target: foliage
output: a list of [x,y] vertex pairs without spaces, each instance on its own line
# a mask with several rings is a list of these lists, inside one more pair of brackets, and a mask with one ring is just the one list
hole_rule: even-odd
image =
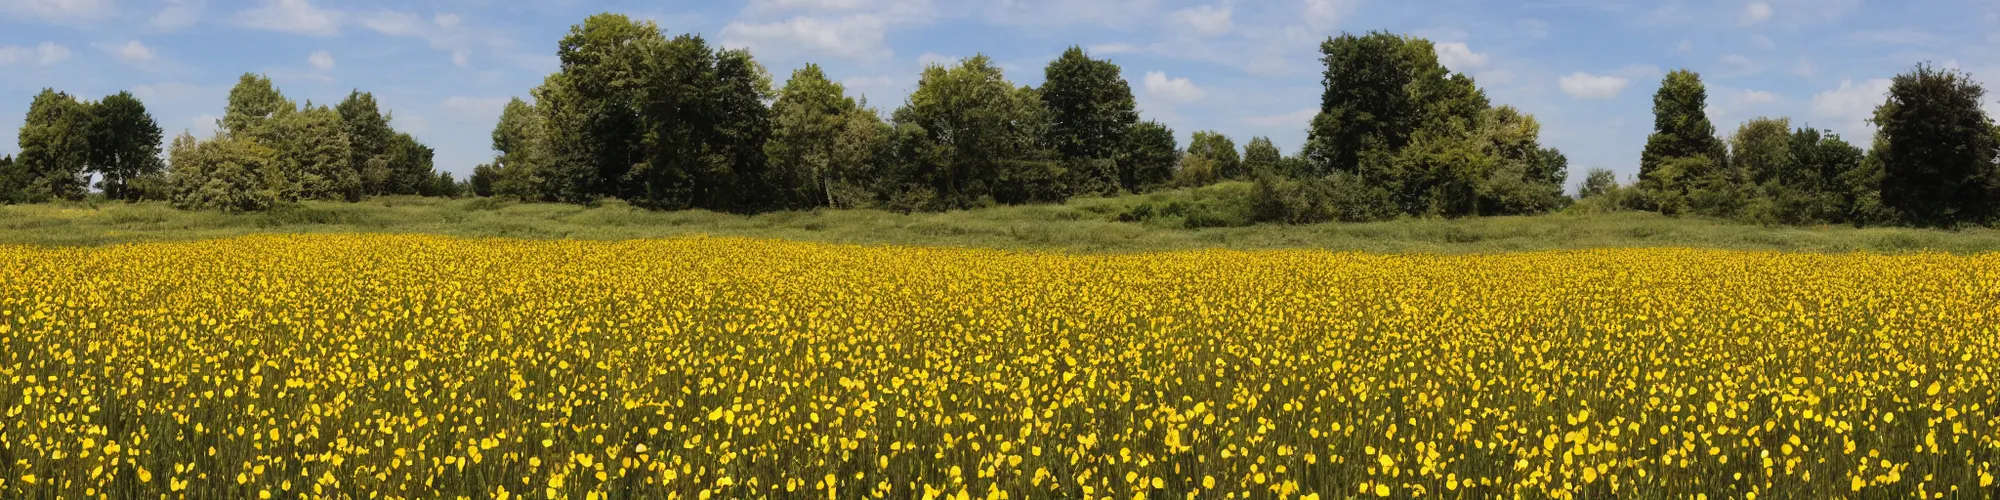
[[294,112],[295,104],[283,96],[268,76],[246,73],[239,78],[239,82],[229,92],[223,116],[217,121],[223,135],[255,137],[260,135],[268,122],[280,114]]
[[278,188],[280,199],[287,201],[303,199],[358,201],[364,192],[360,172],[352,166],[350,144],[340,114],[332,108],[309,106],[299,111],[280,115],[270,122],[270,140],[264,144],[274,149],[277,155],[275,167],[281,174],[284,184]]
[[183,209],[234,212],[267,210],[282,199],[286,178],[279,166],[279,152],[246,137],[224,135],[211,140],[201,141],[184,132],[174,140],[169,151],[171,168],[169,180],[172,186],[174,205]]
[[349,157],[348,164],[355,172],[363,193],[370,195],[394,194],[391,187],[393,175],[391,166],[390,147],[395,139],[395,132],[390,125],[391,117],[381,111],[372,93],[357,90],[353,91],[335,107],[349,143]]
[[1252,138],[1244,147],[1242,171],[1251,176],[1283,174],[1280,164],[1284,161],[1280,151],[1268,137],[1258,136]]
[[0,195],[12,202],[42,202],[57,199],[82,199],[87,189],[86,172],[91,164],[90,140],[92,120],[91,105],[77,100],[68,94],[45,88],[31,103],[18,137],[19,152],[14,159],[13,172],[6,176],[6,186],[0,186]]
[[1697,73],[1683,69],[1667,73],[1654,97],[1655,132],[1649,136],[1641,155],[1639,185],[1648,200],[1657,200],[1664,204],[1652,207],[1664,213],[1677,214],[1689,209],[1686,203],[1697,187],[1731,183],[1726,145],[1715,137],[1715,129],[1706,114],[1706,89]]
[[1996,140],[1993,121],[1983,111],[1984,88],[1958,69],[1938,69],[1925,64],[1892,79],[1886,102],[1876,109],[1873,122],[1880,127],[1873,149],[1879,156],[1882,169],[1880,203],[1899,214],[1905,223],[1926,226],[1946,226],[1987,222],[1994,216],[1996,188],[1996,157],[2000,157],[2000,141]]
[[144,197],[143,190],[133,189],[131,185],[143,178],[161,176],[164,170],[164,163],[160,160],[162,131],[143,104],[130,93],[121,91],[103,99],[91,107],[91,117],[88,134],[90,170],[101,175],[100,185],[106,197],[115,200],[136,201]]
[[1135,101],[1128,82],[1123,79],[1120,67],[1106,60],[1091,59],[1081,47],[1072,46],[1045,68],[1045,82],[1039,90],[1043,102],[1050,114],[1048,143],[1065,163],[1069,176],[1065,183],[1075,193],[1116,193],[1122,185],[1118,159],[1129,154],[1127,138],[1139,121]]
[[1145,192],[1167,186],[1174,179],[1176,166],[1182,159],[1173,130],[1158,122],[1150,120],[1136,124],[1126,137],[1125,155],[1119,168],[1121,184],[1125,191],[1134,193]]
[[1600,168],[1591,168],[1587,173],[1585,181],[1578,187],[1578,199],[1584,199],[1604,195],[1620,187],[1614,172],[1608,169]]
[[1200,156],[1213,162],[1216,179],[1227,180],[1239,179],[1245,176],[1244,164],[1233,141],[1218,131],[1198,131],[1193,134],[1186,153],[1191,156]]
[[526,200],[541,200],[551,198],[553,192],[546,183],[543,172],[548,167],[550,159],[548,153],[550,147],[542,115],[535,106],[516,97],[505,106],[492,134],[493,149],[499,153],[483,182],[475,169],[475,184],[486,183],[492,194]]
[[1061,200],[1067,194],[1066,179],[1056,152],[1045,144],[1050,114],[1036,91],[1025,87],[1015,87],[989,58],[979,54],[949,68],[935,64],[926,68],[908,102],[893,113],[894,130],[894,194],[887,197],[890,207],[906,210],[933,210],[974,207],[988,200],[1003,203]]
[[[770,162],[774,191],[768,194],[783,207],[842,206],[834,195],[844,187],[866,183],[868,169],[877,160],[881,149],[878,143],[887,137],[880,132],[879,118],[869,120],[875,113],[846,95],[844,85],[828,80],[819,65],[809,64],[795,71],[772,103],[772,136],[763,148]],[[853,206],[851,188],[846,206]]]
[[1256,221],[1301,224],[1329,222],[1362,222],[1388,220],[1395,217],[1400,211],[1388,191],[1368,184],[1355,175],[1344,172],[1336,172],[1320,178],[1296,178],[1271,175],[1262,175],[1257,178],[1251,203]]

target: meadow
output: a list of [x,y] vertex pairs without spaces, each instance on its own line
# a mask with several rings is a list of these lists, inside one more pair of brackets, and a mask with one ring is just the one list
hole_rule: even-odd
[[1594,249],[1478,255],[1389,255],[1301,250],[1248,252],[1217,249],[1113,254],[816,243],[721,237],[612,241],[323,234],[76,247],[0,246],[0,495],[11,498],[152,497],[581,498],[1491,498],[1978,498],[1992,492],[2000,435],[1996,369],[2000,256],[1919,252],[1896,255],[1678,249]]
[[1857,228],[1846,226],[1770,227],[1694,217],[1670,217],[1644,212],[1591,213],[1578,210],[1545,215],[1448,219],[1406,218],[1381,222],[1298,225],[1250,224],[1248,182],[1228,182],[1205,187],[1124,196],[1074,198],[1063,204],[1008,206],[914,214],[859,209],[792,211],[739,215],[697,210],[649,212],[613,200],[597,206],[512,202],[489,198],[459,199],[384,197],[358,203],[308,201],[280,206],[271,211],[238,214],[176,210],[164,203],[80,202],[0,206],[0,244],[81,246],[150,241],[185,241],[255,234],[338,233],[393,233],[537,239],[619,240],[700,235],[750,237],[847,244],[940,246],[1109,253],[1222,248],[1246,250],[1307,248],[1378,253],[1489,253],[1588,248],[1679,247],[1843,253],[1862,251],[1884,253],[1934,251],[1967,254],[2000,250],[2000,231],[1976,227],[1955,231],[1886,227]]

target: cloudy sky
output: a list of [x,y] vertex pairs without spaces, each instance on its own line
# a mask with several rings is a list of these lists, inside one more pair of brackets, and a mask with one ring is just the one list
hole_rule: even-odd
[[48,86],[93,99],[125,89],[138,94],[168,131],[211,134],[229,88],[243,72],[267,73],[294,100],[333,103],[355,88],[371,91],[393,112],[395,124],[436,148],[438,167],[462,175],[491,157],[489,133],[502,105],[556,69],[555,43],[569,27],[594,12],[613,11],[656,21],[670,33],[694,32],[722,44],[749,48],[780,80],[805,62],[815,62],[886,113],[904,101],[923,65],[985,52],[1018,84],[1040,84],[1044,64],[1072,44],[1122,65],[1146,117],[1168,123],[1184,142],[1194,130],[1214,129],[1245,143],[1250,136],[1268,135],[1289,155],[1302,141],[1320,92],[1317,43],[1342,31],[1386,30],[1429,37],[1451,69],[1473,75],[1496,102],[1517,106],[1542,120],[1544,143],[1568,152],[1576,180],[1584,168],[1604,166],[1630,176],[1651,123],[1650,98],[1665,70],[1690,67],[1709,82],[1711,115],[1724,131],[1753,116],[1782,116],[1857,138],[1872,132],[1863,120],[1880,99],[1889,77],[1922,61],[1962,68],[1990,81],[2000,74],[2000,3],[1987,0],[1629,0],[1259,0],[802,0],[585,2],[577,0],[0,0],[0,144],[0,155],[18,151],[13,136],[34,93]]

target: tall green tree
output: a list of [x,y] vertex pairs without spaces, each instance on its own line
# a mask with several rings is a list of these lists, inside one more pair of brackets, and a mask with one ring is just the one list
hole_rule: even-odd
[[399,132],[391,139],[386,154],[388,158],[388,178],[384,185],[385,194],[408,195],[420,195],[427,185],[434,182],[435,174],[433,162],[435,151],[420,142],[411,134]]
[[1005,204],[1060,199],[1067,191],[1056,153],[1045,144],[1049,113],[1034,90],[1014,86],[988,57],[979,54],[949,68],[937,64],[927,67],[906,103],[892,114],[895,165],[893,194],[888,197],[891,206],[902,209],[931,210],[973,207],[988,198]]
[[101,175],[100,186],[109,199],[136,201],[142,193],[127,187],[137,178],[160,175],[164,169],[161,154],[162,131],[141,102],[127,91],[105,97],[92,108],[88,142],[90,146],[89,169]]
[[1244,145],[1243,162],[1243,169],[1253,175],[1278,174],[1283,157],[1280,151],[1268,137],[1256,136]]
[[475,170],[475,185],[485,183],[490,191],[480,196],[496,195],[509,196],[526,200],[539,200],[553,197],[545,196],[542,170],[547,163],[548,146],[542,116],[533,105],[517,97],[512,99],[505,107],[491,135],[494,150],[499,153],[486,176],[482,176]]
[[245,73],[230,91],[223,117],[217,120],[222,132],[229,135],[245,135],[254,137],[261,133],[260,129],[272,119],[282,113],[295,111],[294,103],[284,97],[267,76]]
[[[541,173],[546,186],[544,190],[547,197],[564,202],[585,202],[606,196],[632,198],[641,194],[639,184],[624,182],[634,165],[648,164],[638,94],[649,77],[634,77],[641,69],[642,51],[681,48],[686,46],[665,44],[665,37],[657,25],[649,21],[636,21],[624,15],[606,13],[589,16],[582,24],[574,25],[558,44],[559,71],[549,76],[535,92],[537,107],[542,113],[548,136],[549,162]],[[677,174],[670,170],[652,172],[660,189],[676,189],[666,177]]]
[[1166,185],[1173,178],[1174,170],[1180,159],[1177,141],[1172,130],[1159,122],[1149,120],[1136,125],[1128,135],[1125,156],[1120,169],[1122,187],[1127,191],[1137,193],[1152,190]]
[[1899,214],[1908,223],[1927,226],[1953,226],[1958,224],[1988,222],[1994,214],[1995,159],[2000,156],[2000,142],[1996,142],[1994,124],[1980,106],[1985,94],[1983,87],[1961,71],[1922,64],[1892,79],[1886,101],[1874,112],[1874,123],[1880,127],[1874,152],[1881,158],[1881,203]]
[[20,151],[15,159],[17,174],[5,191],[14,193],[7,197],[17,202],[47,201],[53,199],[81,199],[87,191],[87,179],[85,175],[91,161],[89,136],[92,119],[91,105],[52,89],[44,89],[31,103],[18,137]]
[[765,144],[771,133],[769,110],[762,102],[772,94],[768,75],[745,50],[714,50],[700,36],[682,35],[666,41],[642,40],[634,44],[642,53],[635,80],[643,162],[632,166],[627,181],[621,184],[626,199],[646,208],[673,209],[693,207],[733,211],[754,211],[784,205],[765,196],[779,190],[766,167]]
[[1699,202],[1689,199],[1700,190],[1716,193],[1735,184],[1729,178],[1727,147],[1716,137],[1715,128],[1706,115],[1706,89],[1697,73],[1683,69],[1667,73],[1654,97],[1655,131],[1649,137],[1641,155],[1639,185],[1654,209],[1670,214],[1686,211]]
[[363,193],[369,195],[387,194],[391,175],[389,148],[396,134],[390,125],[391,117],[381,111],[373,94],[355,89],[335,107],[349,144],[349,158],[347,163],[355,172]]
[[1233,140],[1217,131],[1198,131],[1193,134],[1186,154],[1202,157],[1215,162],[1216,175],[1222,179],[1237,179],[1245,176],[1243,162]]
[[1045,68],[1045,82],[1039,90],[1043,101],[1050,111],[1049,142],[1067,165],[1070,186],[1075,192],[1108,193],[1121,189],[1117,158],[1125,152],[1126,136],[1139,121],[1135,101],[1128,82],[1122,78],[1120,67],[1107,60],[1091,59],[1081,47],[1072,46]]
[[1585,179],[1578,189],[1578,199],[1587,199],[1605,195],[1617,189],[1619,185],[1614,172],[1608,169],[1600,168],[1590,168],[1587,173]]
[[1789,119],[1761,117],[1744,122],[1727,140],[1731,150],[1731,163],[1734,170],[1740,174],[1743,180],[1753,184],[1762,185],[1775,183],[1786,184],[1797,184],[1799,172],[1795,171],[1797,166],[1792,155],[1794,137]]
[[1312,121],[1305,150],[1321,174],[1334,171],[1357,172],[1364,153],[1370,149],[1399,150],[1409,141],[1419,117],[1420,103],[1409,93],[1417,77],[1408,61],[1405,38],[1384,32],[1372,32],[1362,36],[1344,33],[1321,44],[1324,89],[1320,111]]
[[871,158],[841,154],[840,138],[847,133],[852,114],[864,112],[852,98],[846,96],[843,85],[827,79],[818,64],[808,64],[793,73],[772,104],[773,127],[771,140],[763,146],[780,190],[769,195],[792,206],[833,205],[832,188],[838,173],[855,171],[860,165],[836,165],[843,162],[866,161]]
[[362,179],[359,171],[352,166],[352,151],[340,114],[332,108],[308,104],[298,112],[283,115],[270,122],[275,140],[266,146],[275,150],[275,168],[282,174],[283,182],[276,191],[280,200],[309,199],[318,200],[359,201],[363,193]]

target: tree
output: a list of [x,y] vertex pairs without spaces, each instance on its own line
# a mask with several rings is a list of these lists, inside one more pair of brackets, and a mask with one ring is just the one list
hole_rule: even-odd
[[1050,113],[1048,142],[1068,166],[1070,187],[1077,193],[1113,193],[1122,186],[1116,159],[1126,144],[1126,136],[1139,121],[1135,101],[1128,82],[1122,78],[1120,67],[1106,60],[1091,59],[1082,48],[1073,45],[1045,68],[1045,82],[1039,90],[1043,103]]
[[1358,172],[1363,151],[1378,148],[1395,151],[1407,144],[1419,119],[1419,104],[1410,93],[1417,76],[1407,61],[1406,40],[1402,37],[1384,32],[1373,32],[1362,37],[1346,33],[1321,44],[1324,89],[1320,111],[1311,124],[1306,150],[1320,174],[1334,171]]
[[766,167],[764,145],[770,134],[769,110],[761,102],[771,94],[769,78],[747,52],[739,50],[714,51],[700,36],[683,35],[666,42],[647,38],[634,44],[641,53],[633,80],[637,88],[635,105],[640,119],[642,162],[633,165],[619,191],[637,206],[659,209],[700,208],[735,211],[752,211],[771,207],[761,195],[777,191]]
[[1614,172],[1608,169],[1600,168],[1590,168],[1585,179],[1578,189],[1578,199],[1587,199],[1607,194],[1619,187]]
[[1980,108],[1985,89],[1963,72],[1920,64],[1913,71],[1897,75],[1891,82],[1886,101],[1874,112],[1874,122],[1880,129],[1875,149],[1882,167],[1881,204],[1899,213],[1906,222],[1926,226],[1950,226],[1987,221],[1992,215],[1996,156],[2000,156],[2000,142],[1996,142],[1993,122]]
[[1243,178],[1245,173],[1242,160],[1233,141],[1219,132],[1211,131],[1201,131],[1193,133],[1187,154],[1201,156],[1214,162],[1218,179],[1234,179]]
[[1167,184],[1173,177],[1175,166],[1181,160],[1173,130],[1156,121],[1145,121],[1135,126],[1127,136],[1126,154],[1120,167],[1122,188],[1130,192],[1137,193],[1156,189]]
[[1279,150],[1268,137],[1258,136],[1253,138],[1244,146],[1243,163],[1243,169],[1249,173],[1254,175],[1278,173],[1283,156]]
[[977,55],[949,68],[938,65],[927,66],[907,102],[893,113],[895,166],[889,203],[898,209],[931,210],[972,207],[987,199],[1008,203],[1060,199],[1066,191],[1056,153],[1044,144],[1049,113],[1034,90],[1014,87],[988,57]]
[[127,91],[106,97],[93,107],[89,131],[90,156],[89,170],[99,173],[102,178],[100,184],[107,198],[119,200],[136,201],[141,193],[128,188],[129,184],[142,177],[160,175],[165,166],[159,157],[161,151],[161,130],[142,103]]
[[18,139],[20,150],[15,159],[17,173],[7,190],[15,194],[7,197],[18,202],[35,202],[56,199],[80,199],[85,195],[87,184],[85,173],[91,161],[89,137],[92,119],[91,105],[79,101],[68,94],[45,88],[31,103]]
[[173,190],[173,204],[184,209],[236,212],[267,210],[278,201],[278,193],[274,186],[283,180],[276,166],[277,152],[247,138],[226,135],[202,142],[185,132],[174,140],[169,153],[171,166],[169,181]]
[[[1714,127],[1706,115],[1706,90],[1697,73],[1683,69],[1667,73],[1654,98],[1655,132],[1649,136],[1641,157],[1640,186],[1649,199],[1676,201],[1669,203],[1656,203],[1654,208],[1669,214],[1676,213],[1688,207],[1679,200],[1687,200],[1691,189],[1717,182],[1709,178],[1727,168],[1726,147],[1715,136]],[[1671,175],[1667,175],[1667,163],[1674,163]],[[1699,157],[1704,161],[1675,161]]]
[[549,76],[533,94],[546,126],[549,161],[541,171],[546,197],[565,202],[588,202],[604,196],[628,198],[640,195],[638,185],[624,182],[633,166],[647,163],[637,97],[645,78],[634,76],[640,67],[643,47],[661,48],[666,38],[652,21],[635,21],[623,15],[606,13],[591,16],[560,39],[557,54],[561,69]]
[[279,114],[294,111],[294,104],[283,96],[267,76],[245,73],[239,78],[239,82],[230,90],[223,117],[217,120],[223,134],[256,136],[267,122]]
[[479,197],[490,197],[495,195],[494,186],[499,175],[496,167],[492,164],[481,164],[476,166],[469,177],[467,186],[469,194]]
[[355,170],[363,193],[370,195],[387,194],[391,175],[389,147],[396,134],[390,125],[391,118],[380,111],[378,104],[372,94],[355,89],[335,107],[349,143],[349,166]]
[[843,85],[828,80],[818,65],[808,64],[793,73],[772,105],[772,137],[764,146],[772,172],[778,180],[779,191],[769,194],[785,206],[833,205],[832,188],[836,173],[855,170],[858,165],[834,165],[838,161],[856,159],[851,156],[841,157],[838,139],[848,131],[851,114],[863,112],[852,98],[845,96]]
[[1792,153],[1794,136],[1789,119],[1760,117],[1744,122],[1728,140],[1731,151],[1732,166],[1741,176],[1744,181],[1757,185],[1774,184],[1795,184],[1800,181]]
[[479,171],[475,170],[473,180],[476,186],[483,182],[489,185],[488,191],[480,196],[496,195],[509,196],[525,200],[539,200],[553,197],[545,194],[542,171],[547,162],[548,146],[542,116],[535,107],[519,98],[513,98],[504,108],[492,134],[493,148],[499,153],[483,181]]
[[301,111],[280,116],[268,123],[273,141],[265,145],[276,152],[274,168],[281,173],[282,184],[275,186],[278,200],[310,199],[318,200],[359,201],[363,193],[361,173],[350,164],[352,157],[349,139],[339,112],[325,106],[312,106],[309,102]]
[[397,133],[391,140],[386,151],[388,170],[388,177],[383,186],[384,194],[409,195],[421,195],[425,186],[433,181],[435,176],[433,162],[435,151],[419,142],[415,137],[407,133]]

